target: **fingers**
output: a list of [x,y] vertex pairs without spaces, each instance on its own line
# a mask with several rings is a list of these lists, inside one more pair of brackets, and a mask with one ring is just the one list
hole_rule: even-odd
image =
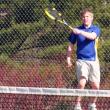
[[67,60],[67,67],[70,68],[72,67],[72,64],[70,60]]
[[69,57],[67,57],[67,67],[70,67],[68,68],[72,67],[71,58]]
[[70,68],[72,67],[72,64],[68,64],[67,67]]

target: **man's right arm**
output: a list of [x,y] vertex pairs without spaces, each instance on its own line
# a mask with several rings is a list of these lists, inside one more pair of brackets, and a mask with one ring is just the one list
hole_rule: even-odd
[[73,47],[73,44],[71,43],[69,43],[67,51],[67,61],[68,67],[71,67],[72,65],[71,59]]

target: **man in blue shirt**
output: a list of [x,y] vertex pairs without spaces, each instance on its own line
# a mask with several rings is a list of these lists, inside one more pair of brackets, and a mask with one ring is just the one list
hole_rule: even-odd
[[[82,24],[82,25],[76,28],[73,28],[73,30],[69,38],[69,42],[70,42],[68,46],[67,57],[67,61],[68,67],[70,67],[72,66],[71,57],[73,46],[76,42],[77,48],[76,53],[77,57],[76,66],[76,73],[78,81],[78,88],[80,89],[84,89],[85,86],[87,81],[91,81],[90,82],[92,89],[99,89],[100,83],[100,69],[99,62],[97,54],[97,46],[98,40],[100,33],[100,28],[98,26],[94,25],[93,24],[93,18],[94,16],[92,10],[88,8],[86,8],[81,12]],[[89,110],[98,110],[96,109],[96,105],[95,103],[97,99],[97,97],[93,97],[89,105],[88,106]],[[81,107],[80,103],[81,101],[81,97],[77,97],[76,100],[76,102],[74,110],[82,110]]]

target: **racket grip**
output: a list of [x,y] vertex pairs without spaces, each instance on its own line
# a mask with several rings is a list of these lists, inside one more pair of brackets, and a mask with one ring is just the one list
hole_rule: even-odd
[[68,26],[69,28],[73,30],[73,27],[69,25],[68,24],[68,23],[64,21],[64,24]]
[[71,26],[68,27],[73,30],[73,27]]

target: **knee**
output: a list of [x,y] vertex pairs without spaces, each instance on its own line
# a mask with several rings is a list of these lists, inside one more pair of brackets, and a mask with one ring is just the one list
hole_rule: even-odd
[[84,89],[84,88],[86,84],[86,79],[85,78],[81,78],[79,81],[78,88],[83,89]]

